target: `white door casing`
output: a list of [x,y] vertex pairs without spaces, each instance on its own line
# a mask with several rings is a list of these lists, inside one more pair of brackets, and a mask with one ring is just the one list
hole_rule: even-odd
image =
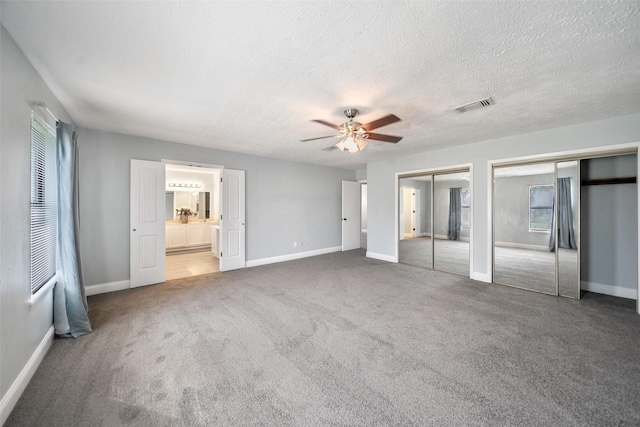
[[165,163],[131,159],[130,192],[130,287],[136,287],[164,282],[166,277],[165,241],[165,219],[163,215],[165,204]]
[[361,184],[358,182],[342,181],[342,250],[345,251],[355,249],[361,248]]
[[220,271],[227,271],[237,269],[244,268],[246,259],[245,252],[246,248],[245,235],[245,171],[238,170],[224,169],[222,172],[222,179],[220,188],[221,192],[220,237],[219,260]]
[[399,234],[399,240],[404,240],[405,218],[404,211],[405,203],[404,205],[405,195],[405,191],[404,187],[400,187],[399,196],[400,200],[399,201],[399,231],[398,236]]

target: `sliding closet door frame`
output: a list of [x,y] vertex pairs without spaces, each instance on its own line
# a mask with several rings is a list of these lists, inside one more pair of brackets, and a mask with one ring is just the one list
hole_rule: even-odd
[[[556,261],[556,295],[562,297],[580,300],[581,298],[580,258],[581,254],[581,202],[581,159],[565,160],[555,162],[555,181],[556,195],[559,177],[558,168],[559,163],[576,161],[576,201],[575,206],[572,206],[572,213],[577,220],[575,227],[577,231],[575,234],[576,238],[577,252],[577,281],[576,298],[560,294],[560,277],[559,232],[557,224],[559,224],[559,214],[558,203],[554,203],[554,210],[556,229],[555,247]],[[577,214],[574,212],[577,208]]]
[[430,241],[431,247],[431,269],[435,270],[435,227],[434,215],[435,211],[434,204],[435,195],[434,197],[435,183],[435,175],[431,174],[430,185],[430,231],[431,237]]
[[[540,293],[548,295],[557,296],[579,300],[581,291],[580,278],[580,216],[581,210],[580,181],[580,163],[581,159],[577,159],[549,160],[543,160],[539,162],[533,161],[525,164],[521,163],[512,165],[508,164],[494,165],[491,170],[492,180],[492,185],[491,189],[492,197],[492,227],[493,231],[492,244],[492,283]],[[495,282],[496,252],[496,231],[494,214],[496,210],[495,201],[495,180],[496,182],[495,171],[498,169],[516,166],[523,166],[547,164],[553,163],[553,186],[554,190],[553,211],[554,220],[552,223],[556,227],[549,233],[555,233],[554,244],[554,271],[555,292],[551,293],[507,283]],[[558,167],[559,163],[576,161],[576,172],[577,200],[575,204],[575,209],[577,209],[577,221],[575,226],[577,238],[577,267],[576,298],[560,294],[560,274],[559,243],[559,225],[558,182],[559,178]]]
[[[559,243],[558,222],[559,218],[558,199],[558,162],[554,160],[554,178],[553,182],[554,194],[553,208],[554,222],[553,220],[554,229],[549,232],[555,234],[554,243],[555,273],[555,296],[559,296],[559,260],[558,253]],[[580,280],[580,276],[578,271],[578,280]]]
[[[555,179],[554,188],[557,188],[557,163],[565,161],[578,161],[578,179],[580,179],[580,160],[636,154],[637,158],[636,175],[640,177],[640,142],[628,144],[622,144],[608,147],[585,149],[539,155],[535,155],[509,159],[487,160],[488,198],[487,208],[488,206],[487,254],[492,254],[487,261],[487,270],[490,275],[490,282],[494,284],[495,270],[495,230],[494,207],[495,199],[494,195],[495,173],[496,168],[528,165],[549,162],[555,163],[554,170]],[[640,315],[640,237],[638,243],[638,277],[636,303],[636,312]],[[638,196],[638,223],[640,229],[640,181],[637,186]],[[557,248],[558,240],[556,235],[556,289],[558,285],[557,269]],[[580,286],[580,263],[578,258],[578,286]],[[578,256],[580,256],[580,244],[578,244]],[[580,300],[580,288],[577,293]],[[579,194],[579,201],[581,204],[581,198]],[[578,220],[578,228],[580,225],[580,220]],[[554,216],[556,210],[554,205]]]

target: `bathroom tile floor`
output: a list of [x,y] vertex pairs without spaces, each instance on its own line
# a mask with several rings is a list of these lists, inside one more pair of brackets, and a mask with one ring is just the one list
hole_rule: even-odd
[[174,255],[166,256],[166,280],[170,280],[194,276],[211,273],[219,271],[219,262],[210,250],[208,251]]

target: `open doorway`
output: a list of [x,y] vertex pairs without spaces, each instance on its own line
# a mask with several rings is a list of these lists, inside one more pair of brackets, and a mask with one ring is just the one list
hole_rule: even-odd
[[166,280],[170,280],[212,273],[220,271],[218,254],[220,205],[220,169],[187,165],[167,164],[165,188],[166,198],[165,214],[166,226]]

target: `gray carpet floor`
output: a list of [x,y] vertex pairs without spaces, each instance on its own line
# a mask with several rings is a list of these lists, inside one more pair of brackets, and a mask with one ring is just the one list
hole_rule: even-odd
[[503,286],[480,283],[461,276],[365,258],[363,249],[241,270],[176,280],[163,284],[89,297],[90,315],[95,332],[78,339],[56,339],[5,426],[103,426],[126,425],[150,426],[237,425],[312,426],[321,425],[564,425],[640,425],[640,316],[634,313],[634,302],[589,293],[580,301],[553,297]]

